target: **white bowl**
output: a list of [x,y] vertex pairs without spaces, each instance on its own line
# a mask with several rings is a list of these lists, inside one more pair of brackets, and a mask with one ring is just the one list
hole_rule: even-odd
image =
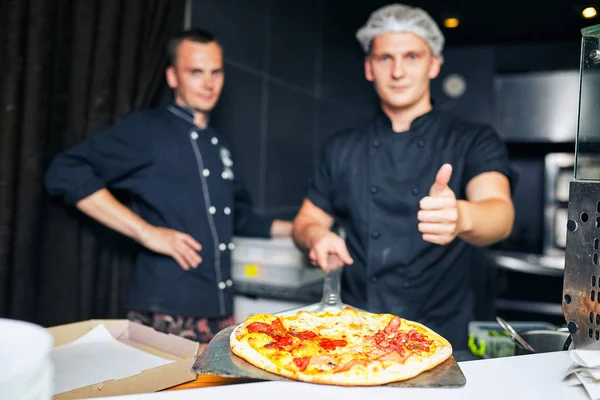
[[52,365],[50,354],[53,343],[53,338],[43,327],[27,322],[9,319],[0,319],[0,366],[0,399],[21,399],[42,400],[51,399],[52,389]]

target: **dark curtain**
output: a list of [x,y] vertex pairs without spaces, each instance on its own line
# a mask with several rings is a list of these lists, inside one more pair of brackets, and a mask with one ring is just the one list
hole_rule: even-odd
[[48,326],[92,318],[119,318],[123,316],[122,299],[128,288],[135,244],[96,223],[73,208],[67,207],[48,197],[43,186],[44,172],[53,155],[75,144],[83,138],[137,110],[152,106],[164,83],[165,47],[168,36],[183,26],[184,0],[159,0],[2,0],[0,7],[1,72],[0,139],[0,316],[31,321]]

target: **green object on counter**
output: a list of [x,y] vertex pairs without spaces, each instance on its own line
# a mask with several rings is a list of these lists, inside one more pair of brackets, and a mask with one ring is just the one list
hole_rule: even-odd
[[[473,321],[469,323],[468,349],[476,356],[487,358],[494,358],[511,356],[515,356],[516,345],[509,333],[502,328],[496,321]],[[511,322],[510,324],[519,332],[531,330],[548,330],[555,329],[554,325],[542,322]]]
[[469,335],[468,343],[468,347],[474,355],[482,357],[484,357],[486,348],[484,340],[480,342],[480,341],[476,339],[474,335],[470,334],[472,335]]
[[501,332],[491,331],[487,331],[487,332],[490,336],[497,337],[510,337],[510,335],[509,333],[505,331]]
[[511,338],[493,331],[484,331],[477,335],[473,334],[469,334],[468,347],[469,349],[474,355],[485,358],[492,358],[512,356],[515,355],[515,345]]

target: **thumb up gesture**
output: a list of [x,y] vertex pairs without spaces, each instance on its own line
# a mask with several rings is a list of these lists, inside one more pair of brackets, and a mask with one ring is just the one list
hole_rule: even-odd
[[457,227],[458,213],[456,197],[454,193],[448,185],[452,174],[452,166],[449,164],[444,164],[437,173],[435,181],[430,189],[429,195],[420,200],[420,209],[417,216],[419,221],[418,228],[422,234],[423,240],[433,243],[443,245],[447,244],[453,241],[457,235],[458,231]]

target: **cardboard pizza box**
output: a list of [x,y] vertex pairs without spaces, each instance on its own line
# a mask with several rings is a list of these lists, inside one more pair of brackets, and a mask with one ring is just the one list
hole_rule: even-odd
[[[166,360],[172,360],[168,364],[146,369],[127,377],[99,382],[55,394],[53,400],[60,400],[89,398],[142,393],[148,393],[158,391],[194,380],[196,376],[191,369],[198,353],[200,343],[171,334],[165,334],[157,331],[150,327],[127,320],[88,320],[79,322],[47,328],[54,338],[54,348],[71,343],[89,333],[100,325],[104,327],[99,329],[105,332],[104,328],[119,342]],[[72,374],[62,364],[62,371],[57,371],[55,366],[55,374]],[[94,357],[90,357],[89,363],[95,362]],[[76,351],[86,351],[80,348]],[[78,366],[78,372],[82,369]]]

